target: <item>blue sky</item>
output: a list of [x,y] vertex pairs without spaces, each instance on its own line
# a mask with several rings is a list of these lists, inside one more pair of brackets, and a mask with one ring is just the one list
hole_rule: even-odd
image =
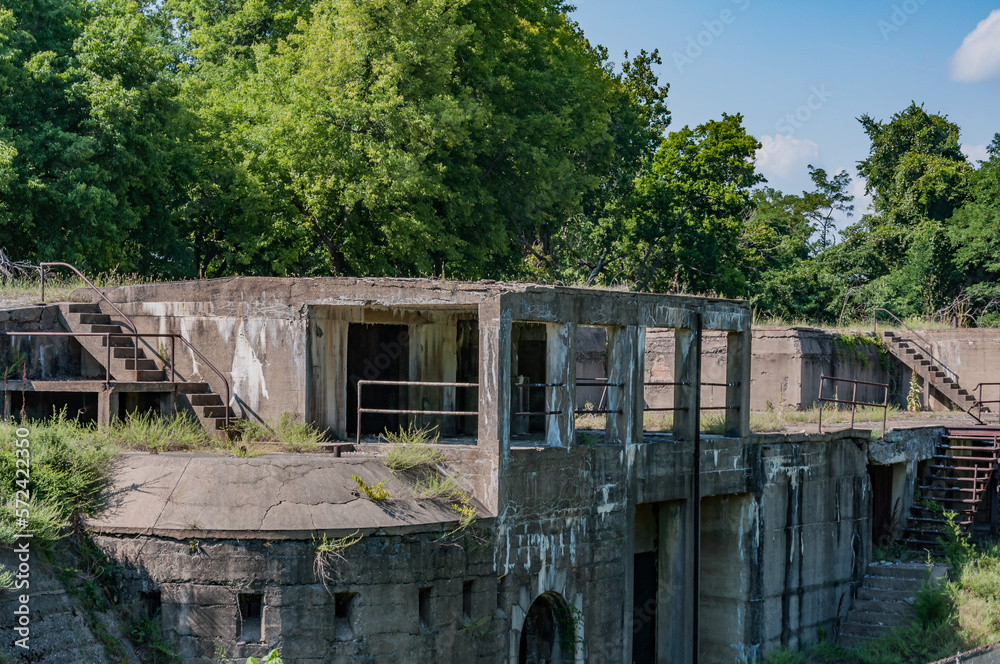
[[[607,46],[614,61],[620,64],[623,52],[658,49],[663,60],[659,80],[670,83],[671,130],[719,117],[723,112],[743,114],[748,131],[762,140],[768,149],[759,153],[758,164],[772,186],[792,194],[811,187],[806,166],[811,163],[832,172],[848,168],[860,196],[863,184],[856,181],[855,163],[868,155],[869,143],[856,118],[866,113],[884,121],[913,101],[924,104],[926,111],[944,114],[962,128],[962,142],[968,154],[985,159],[985,147],[1000,129],[1000,2],[925,0],[842,0],[838,2],[792,2],[785,0],[712,0],[692,3],[667,0],[577,0],[573,16],[591,42]],[[859,213],[867,205],[858,197]]]

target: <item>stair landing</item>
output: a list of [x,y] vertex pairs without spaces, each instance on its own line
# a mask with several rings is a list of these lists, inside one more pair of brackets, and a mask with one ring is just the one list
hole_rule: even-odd
[[906,563],[871,563],[868,567],[865,579],[841,628],[838,641],[842,645],[853,648],[862,647],[894,628],[906,625],[912,618],[912,603],[923,586],[929,582],[943,579],[947,574],[947,566]]

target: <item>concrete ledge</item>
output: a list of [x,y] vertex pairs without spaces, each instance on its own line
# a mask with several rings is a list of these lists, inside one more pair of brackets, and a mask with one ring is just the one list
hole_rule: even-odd
[[[341,536],[355,532],[406,533],[453,529],[459,517],[451,506],[441,501],[417,500],[408,484],[394,476],[379,460],[369,457],[335,458],[328,454],[267,455],[249,458],[228,457],[206,454],[171,453],[160,454],[130,453],[120,456],[111,485],[105,495],[108,507],[100,514],[85,521],[86,527],[98,534],[143,534],[179,539],[202,538],[276,539],[310,539],[321,534]],[[385,482],[391,500],[377,504],[363,496],[351,475],[358,475],[369,487]],[[485,515],[485,509],[473,499],[477,512]]]

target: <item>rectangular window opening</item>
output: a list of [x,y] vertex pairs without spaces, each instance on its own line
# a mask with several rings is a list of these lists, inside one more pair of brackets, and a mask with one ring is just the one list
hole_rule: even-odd
[[262,594],[240,593],[238,599],[240,618],[240,642],[258,642],[262,640],[262,628],[263,598]]
[[145,591],[140,593],[140,602],[142,609],[142,613],[144,617],[151,620],[156,618],[159,614],[161,609],[161,591]]
[[529,438],[544,434],[546,430],[546,395],[553,388],[548,386],[547,381],[548,372],[547,365],[548,360],[547,329],[545,324],[517,322],[512,326],[511,337],[512,363],[511,368],[511,435],[515,438]]
[[346,641],[355,639],[354,621],[357,593],[337,593],[335,596],[335,636],[337,641]]
[[432,588],[423,588],[419,590],[418,599],[418,608],[420,628],[423,630],[431,630],[431,620],[430,603]]
[[463,583],[462,602],[462,608],[463,622],[467,625],[473,623],[473,592],[474,582],[470,580]]

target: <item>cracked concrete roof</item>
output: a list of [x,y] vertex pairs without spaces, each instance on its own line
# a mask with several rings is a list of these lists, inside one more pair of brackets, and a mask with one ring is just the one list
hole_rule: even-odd
[[[130,453],[120,456],[106,495],[108,506],[102,513],[87,520],[85,525],[93,531],[108,534],[143,534],[175,538],[308,539],[321,533],[333,536],[370,531],[449,529],[457,520],[457,512],[444,502],[416,500],[407,482],[394,476],[376,457],[336,458],[329,455],[281,454],[244,458],[185,453]],[[385,503],[375,503],[359,493],[355,473],[371,486],[385,481],[391,498]],[[473,502],[480,514],[485,513],[480,504]]]

